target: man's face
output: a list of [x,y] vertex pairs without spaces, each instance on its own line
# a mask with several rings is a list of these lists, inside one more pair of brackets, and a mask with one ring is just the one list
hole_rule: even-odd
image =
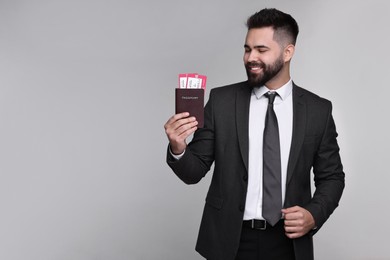
[[266,27],[264,28],[255,28],[248,31],[244,48],[246,49],[243,58],[249,83],[252,87],[265,85],[269,81],[277,77],[284,65],[284,61],[282,49],[279,43],[278,43],[273,39],[274,31],[271,27]]

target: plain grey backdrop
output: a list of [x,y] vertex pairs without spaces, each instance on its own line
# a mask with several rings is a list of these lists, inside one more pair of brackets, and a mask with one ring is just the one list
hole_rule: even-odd
[[0,260],[150,260],[202,259],[194,250],[205,195],[210,181],[211,173],[198,185],[186,186],[173,174],[165,163],[167,140],[162,126],[174,111],[174,89],[177,85],[177,74],[183,72],[199,72],[208,76],[208,89],[246,79],[242,60],[246,17],[265,7],[275,7],[294,15],[301,29],[292,65],[292,77],[296,83],[332,101],[346,177],[346,189],[339,207],[315,238],[315,255],[318,260],[390,259],[388,245],[390,229],[389,186],[389,82],[390,68],[388,64],[390,40],[388,32],[390,2],[385,0],[357,1],[316,0],[296,1],[170,0],[166,1],[150,0],[0,0]]

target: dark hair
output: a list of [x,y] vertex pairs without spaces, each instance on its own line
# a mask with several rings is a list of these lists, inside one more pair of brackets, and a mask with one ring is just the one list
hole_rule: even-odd
[[249,17],[246,24],[247,24],[248,30],[255,28],[273,27],[274,31],[274,37],[277,37],[278,42],[280,43],[283,41],[288,40],[288,43],[295,45],[297,37],[299,32],[299,28],[297,23],[294,18],[290,15],[273,8],[267,9],[263,9]]

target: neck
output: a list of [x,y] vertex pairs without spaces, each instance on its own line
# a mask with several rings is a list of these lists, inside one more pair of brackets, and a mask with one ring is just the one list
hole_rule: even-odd
[[265,85],[268,89],[272,90],[276,90],[285,85],[290,79],[289,65],[288,64],[282,68],[277,75],[267,82]]

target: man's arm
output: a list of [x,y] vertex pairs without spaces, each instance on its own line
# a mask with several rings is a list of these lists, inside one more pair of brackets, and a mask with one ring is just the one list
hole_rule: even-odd
[[296,206],[281,210],[284,215],[286,235],[290,238],[298,238],[310,232],[316,233],[329,217],[337,206],[342,194],[344,187],[344,174],[339,153],[339,147],[337,143],[337,134],[333,118],[331,113],[332,109],[330,104],[327,116],[324,132],[317,151],[315,153],[313,165],[314,178],[316,189],[314,195],[309,204],[304,207]]
[[[206,174],[209,170],[214,160],[214,145],[215,141],[214,136],[214,128],[212,116],[213,112],[213,90],[211,90],[209,100],[206,105],[204,111],[204,127],[198,129],[196,119],[193,117],[188,117],[189,113],[184,113],[178,114],[170,118],[165,125],[166,133],[169,140],[169,146],[172,152],[172,153],[167,148],[167,163],[178,177],[187,184],[194,184],[200,181]],[[186,142],[186,138],[192,134],[194,133],[193,139],[191,141],[187,146]],[[182,154],[178,161],[172,154]]]
[[313,217],[317,228],[315,232],[319,230],[320,228],[338,206],[345,184],[345,176],[339,152],[339,147],[337,141],[337,135],[335,124],[332,115],[332,106],[330,103],[325,129],[321,141],[314,158],[313,164],[314,182],[316,188],[312,199],[309,204],[305,206],[305,209],[309,211]]

